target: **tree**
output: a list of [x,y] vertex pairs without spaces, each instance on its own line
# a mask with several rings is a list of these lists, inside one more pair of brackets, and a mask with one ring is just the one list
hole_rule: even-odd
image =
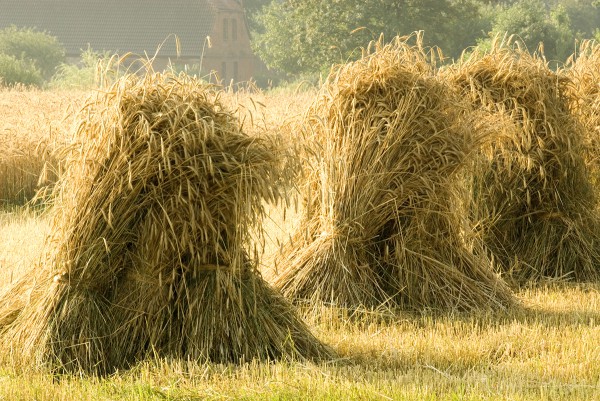
[[16,84],[22,84],[28,86],[41,86],[43,81],[40,71],[31,63],[21,59],[18,59],[10,55],[0,53],[0,87],[5,86],[13,86]]
[[18,28],[13,26],[4,29],[0,31],[0,54],[4,54],[31,64],[40,71],[42,75],[45,79],[49,79],[55,72],[56,68],[65,58],[65,50],[56,38],[45,33],[36,31],[30,28]]
[[361,2],[354,0],[285,0],[272,2],[263,8],[261,13],[257,15],[257,24],[261,27],[254,33],[254,44],[256,52],[268,66],[292,74],[308,74],[327,71],[332,64],[343,62],[357,58],[360,54],[360,48],[368,45],[369,41],[378,39],[381,34],[390,39],[397,35],[407,35],[415,31],[424,30],[425,45],[437,45],[450,55],[458,55],[466,45],[474,44],[481,31],[479,24],[479,3],[474,0],[368,0]]
[[110,68],[111,59],[110,52],[96,52],[88,46],[88,49],[82,52],[80,62],[76,64],[70,64],[64,63],[58,66],[55,74],[49,83],[49,87],[53,89],[87,89],[92,88],[101,83],[102,79],[106,79],[108,73],[115,72]]
[[243,3],[244,9],[246,16],[248,25],[252,33],[256,32],[261,31],[262,28],[257,20],[257,18],[262,12],[265,6],[271,3],[271,0],[245,0]]
[[573,53],[575,36],[572,29],[570,19],[565,7],[561,5],[556,6],[548,12],[545,3],[541,0],[521,0],[507,7],[500,7],[493,24],[492,31],[489,38],[482,42],[483,47],[491,41],[491,37],[507,35],[515,35],[516,40],[532,52],[537,50],[540,44],[543,44],[544,54],[549,61],[556,61],[563,62]]
[[247,13],[252,14],[253,14],[260,11],[264,6],[269,4],[272,0],[245,0],[243,3],[244,8]]
[[581,38],[591,38],[594,34],[595,30],[600,26],[600,8],[590,3],[589,0],[561,0],[560,4],[564,7],[568,15],[576,35]]
[[263,14],[259,16],[258,21],[263,30],[254,34],[254,44],[255,50],[266,63],[270,67],[293,74],[313,73],[326,69],[328,65],[345,60],[349,56],[349,52],[363,42],[365,38],[371,38],[371,34],[363,29],[364,21],[359,10],[358,14],[354,13],[352,9],[357,9],[358,2],[318,0],[309,0],[299,1],[290,0],[282,2],[273,2],[263,10]]

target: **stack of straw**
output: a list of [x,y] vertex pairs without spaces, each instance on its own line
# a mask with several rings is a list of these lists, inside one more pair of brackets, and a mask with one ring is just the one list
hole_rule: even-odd
[[595,212],[596,199],[583,158],[582,128],[571,114],[563,91],[565,83],[562,77],[549,69],[542,57],[505,44],[498,44],[487,54],[474,53],[444,74],[462,96],[471,100],[473,106],[481,116],[480,128],[488,134],[487,145],[483,146],[474,172],[472,214],[490,251],[499,261],[501,266],[517,282],[553,278],[584,280],[597,278],[600,259],[598,229],[598,217]]
[[600,184],[600,87],[600,44],[594,41],[583,41],[578,52],[571,57],[565,69],[560,72],[567,78],[566,92],[569,98],[572,111],[579,119],[585,129],[583,139],[586,151],[585,155],[586,163],[590,171],[592,181],[596,187]]
[[290,298],[350,307],[456,308],[463,309],[504,307],[512,302],[512,294],[492,271],[490,262],[479,248],[459,210],[458,184],[461,169],[475,145],[475,139],[461,122],[458,104],[442,82],[434,77],[434,71],[420,43],[412,48],[405,40],[397,37],[391,45],[374,44],[359,61],[341,66],[330,75],[318,98],[308,112],[305,123],[312,155],[307,170],[305,213],[302,223],[285,252],[275,284]]
[[22,140],[18,143],[12,138],[8,139],[0,135],[0,207],[5,206],[23,205],[33,199],[43,184],[47,184],[56,180],[56,176],[50,167],[58,164],[45,142],[33,143]]
[[264,212],[262,202],[276,200],[282,195],[273,182],[281,180],[276,142],[244,134],[237,119],[223,108],[215,91],[190,77],[147,73],[144,77],[126,76],[108,90],[90,99],[80,112],[75,140],[66,159],[66,170],[54,190],[53,232],[41,268],[1,297],[0,323],[4,349],[18,349],[24,356],[65,370],[104,374],[148,357],[192,358],[221,362],[290,357],[310,358],[328,355],[330,351],[316,340],[285,299],[266,284],[255,269],[256,261],[247,250],[249,227],[259,225]]

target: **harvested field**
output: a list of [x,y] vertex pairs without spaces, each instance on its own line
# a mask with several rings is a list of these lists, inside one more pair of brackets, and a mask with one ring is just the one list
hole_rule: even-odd
[[[286,400],[306,399],[329,400],[401,399],[412,400],[553,400],[557,399],[584,400],[600,399],[600,353],[597,346],[600,341],[600,288],[598,284],[569,283],[541,278],[515,291],[516,304],[508,305],[501,310],[476,309],[462,312],[455,309],[427,308],[410,311],[392,308],[334,308],[324,305],[307,308],[300,306],[293,312],[301,317],[319,342],[330,347],[338,358],[319,361],[290,358],[262,361],[255,359],[231,363],[179,357],[175,354],[154,356],[105,377],[56,373],[51,365],[32,364],[23,359],[21,347],[0,354],[0,399],[21,400],[79,400],[84,399],[129,400],[184,400],[209,399]],[[27,210],[14,206],[0,213],[0,279],[5,291],[33,269],[54,268],[43,262],[47,257],[47,238],[57,238],[51,208]],[[244,121],[244,131],[258,137],[266,133],[284,136],[291,148],[303,143],[301,120],[316,97],[315,93],[292,92],[223,94],[223,102],[231,111],[242,105],[237,115]],[[42,141],[46,140],[46,123],[60,121],[72,103],[81,106],[88,93],[13,91],[0,91],[0,103],[5,105],[0,131],[11,132],[12,141],[33,132]],[[257,237],[248,238],[249,250],[256,244],[258,253],[248,255],[260,268],[254,270],[270,280],[276,265],[282,262],[279,249],[301,225],[307,210],[290,202],[275,205],[262,201],[267,217]],[[451,210],[458,215],[462,208],[458,205]]]

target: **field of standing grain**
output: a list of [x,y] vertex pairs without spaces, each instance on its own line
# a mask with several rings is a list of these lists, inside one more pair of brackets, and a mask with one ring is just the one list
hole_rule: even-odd
[[[0,355],[0,400],[198,400],[203,399],[290,400],[295,399],[332,400],[343,399],[366,400],[515,400],[600,399],[600,285],[549,283],[521,290],[517,295],[521,304],[503,312],[487,313],[431,312],[411,313],[381,310],[350,312],[325,308],[306,311],[305,318],[318,338],[336,351],[339,359],[318,363],[294,361],[250,362],[239,365],[214,364],[195,361],[167,360],[149,361],[104,378],[51,374],[42,368],[11,364],[11,355]],[[35,187],[39,179],[32,173],[44,165],[38,159],[67,141],[71,124],[67,113],[83,101],[85,93],[1,90],[0,95],[0,174],[0,186],[14,182],[17,178],[7,179],[9,172],[20,171],[19,180]],[[50,226],[42,210],[25,210],[15,200],[0,213],[0,282],[3,287],[37,264]],[[233,106],[239,105],[239,111],[248,132],[265,130],[287,136],[293,142],[298,117],[312,100],[313,92],[279,92],[253,95],[233,94],[225,100]],[[271,275],[278,248],[289,236],[296,222],[297,213],[292,206],[285,214],[281,207],[270,210],[271,218],[265,223],[267,239],[261,267],[266,278]],[[47,147],[40,154],[40,143]]]

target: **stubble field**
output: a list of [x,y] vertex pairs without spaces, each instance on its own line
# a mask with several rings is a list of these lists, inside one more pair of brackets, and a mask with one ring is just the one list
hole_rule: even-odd
[[[327,308],[302,311],[313,332],[337,353],[339,359],[318,363],[295,361],[250,362],[242,365],[224,365],[198,361],[164,360],[143,362],[131,369],[102,378],[70,375],[53,375],[43,368],[17,365],[11,363],[11,355],[0,355],[0,400],[196,400],[205,399],[290,400],[294,399],[415,400],[587,400],[600,399],[600,285],[594,284],[544,283],[517,291],[520,304],[504,312],[476,312],[472,313],[425,311],[418,313],[384,310],[351,312]],[[50,150],[67,141],[71,122],[69,112],[82,102],[87,93],[0,90],[0,163],[1,185],[37,186],[36,172],[53,160]],[[14,202],[0,210],[0,285],[5,286],[38,263],[50,224],[42,210],[25,208]],[[238,109],[248,132],[265,130],[284,135],[293,143],[300,115],[310,102],[315,93],[303,91],[260,94],[230,94],[225,101]],[[271,218],[265,223],[267,241],[262,259],[263,276],[269,278],[276,263],[278,246],[287,240],[300,213],[291,206],[284,212],[282,206],[270,209]],[[7,193],[15,189],[0,188]]]

